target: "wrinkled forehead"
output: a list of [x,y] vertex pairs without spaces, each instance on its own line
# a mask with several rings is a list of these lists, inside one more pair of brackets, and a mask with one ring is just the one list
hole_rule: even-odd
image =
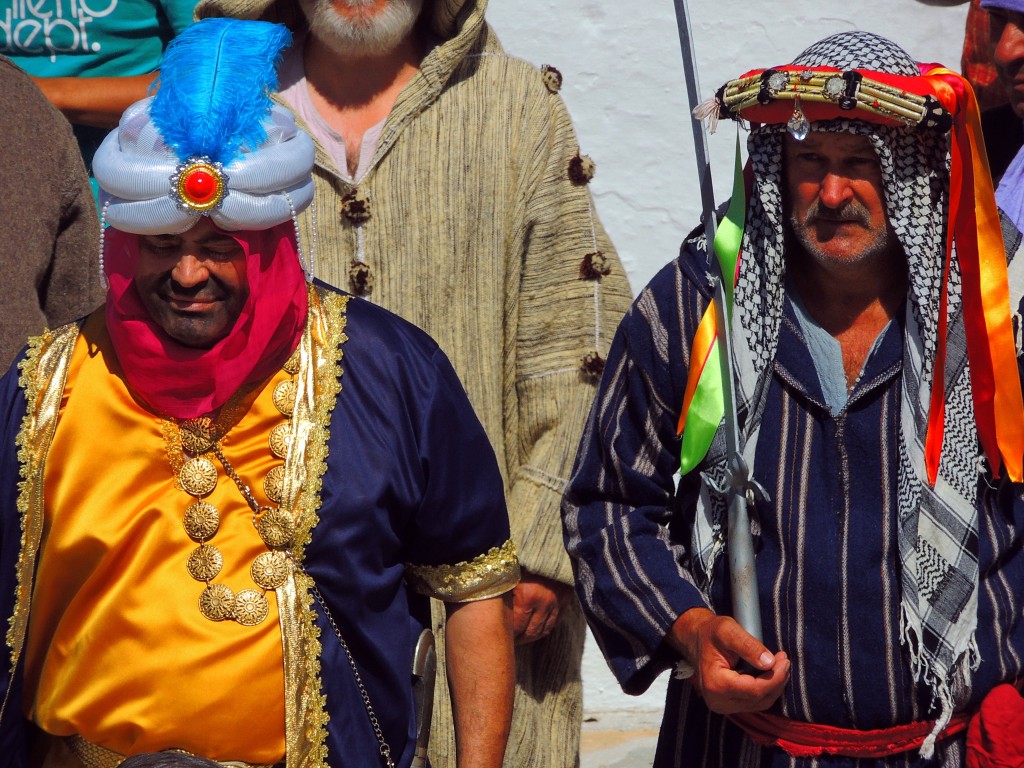
[[804,148],[836,155],[852,155],[875,154],[873,146],[870,140],[866,135],[850,132],[841,132],[837,133],[811,130],[804,139],[798,139],[788,134],[783,134],[783,144],[784,156],[795,149]]
[[209,217],[201,216],[192,226],[180,232],[171,231],[137,236],[140,247],[167,247],[172,246],[183,253],[187,251],[211,249],[222,255],[234,253],[239,256],[259,258],[261,254],[273,254],[273,249],[269,240],[271,230],[226,230],[220,227]]
[[240,244],[249,242],[259,235],[258,230],[227,230],[222,228],[211,218],[207,216],[199,216],[192,225],[182,230],[177,228],[169,227],[165,231],[143,236],[163,240],[177,239],[200,242],[233,241]]
[[[849,119],[812,122],[808,138],[817,141],[827,141],[828,137],[839,134],[862,137],[870,146],[878,160],[889,218],[905,215],[909,198],[899,190],[918,184],[920,179],[935,177],[940,171],[948,184],[948,173],[945,169],[946,147],[942,142],[946,137],[933,136],[909,128],[884,125]],[[787,135],[786,125],[772,124],[753,127],[748,138],[748,149],[754,175],[758,184],[781,190],[785,164],[784,139]]]
[[[810,123],[810,131],[804,141],[816,145],[826,144],[839,136],[858,137],[874,150],[880,162],[892,157],[893,152],[905,152],[908,145],[914,142],[910,130],[852,119],[825,120]],[[748,149],[751,155],[775,155],[782,162],[784,145],[789,142],[796,146],[801,143],[788,134],[787,127],[782,124],[764,124],[751,127],[748,143]]]

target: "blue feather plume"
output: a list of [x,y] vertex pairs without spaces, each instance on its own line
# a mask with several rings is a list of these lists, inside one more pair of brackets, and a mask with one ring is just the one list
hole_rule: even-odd
[[246,150],[256,149],[267,137],[263,122],[271,107],[270,93],[277,89],[277,67],[283,50],[291,43],[291,33],[284,26],[265,22],[218,18],[211,18],[193,24],[167,46],[160,69],[159,88],[150,106],[150,117],[165,141],[183,161],[195,156],[204,156],[226,165]]

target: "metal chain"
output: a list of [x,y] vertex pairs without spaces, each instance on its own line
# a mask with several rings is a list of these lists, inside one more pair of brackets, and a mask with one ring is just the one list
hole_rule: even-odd
[[[365,709],[379,745],[379,752],[387,768],[394,768],[395,765],[391,757],[391,749],[384,738],[383,733],[354,658],[321,593],[310,577],[312,583],[311,592],[321,607],[349,662]],[[254,514],[258,516],[260,508],[250,489],[240,478],[217,444],[214,444],[211,449],[223,465],[226,473],[236,485]],[[297,561],[290,557],[297,566],[301,568]]]
[[394,768],[394,763],[391,757],[391,750],[384,738],[383,733],[358,669],[354,658],[333,617],[324,599],[314,582],[310,590],[323,610],[325,615],[340,643],[345,653],[351,668],[366,711],[379,744],[379,752],[382,757],[387,768]]
[[215,443],[210,450],[215,454],[222,464],[228,477],[234,482],[245,499],[255,516],[259,514],[260,509],[259,505],[248,486],[243,482],[223,453],[219,445]]

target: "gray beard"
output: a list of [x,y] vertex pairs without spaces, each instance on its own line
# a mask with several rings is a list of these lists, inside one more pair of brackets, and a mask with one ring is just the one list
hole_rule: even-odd
[[[877,232],[874,239],[856,258],[850,259],[836,258],[822,250],[809,234],[810,221],[814,219],[819,202],[815,206],[808,210],[803,221],[791,213],[788,218],[789,232],[803,249],[807,256],[822,264],[851,264],[869,261],[888,253],[897,251],[900,247],[899,242],[892,227],[887,223],[884,231]],[[869,220],[866,211],[861,216],[853,214],[851,219],[865,223]],[[859,211],[863,208],[858,204],[854,210]]]
[[[331,0],[300,0],[300,4],[313,34],[333,51],[346,56],[369,56],[385,54],[395,50],[411,32],[421,11],[423,0],[389,0],[383,10],[375,15],[353,20],[343,17],[333,9]],[[374,0],[345,0],[350,7],[356,8],[370,6]]]

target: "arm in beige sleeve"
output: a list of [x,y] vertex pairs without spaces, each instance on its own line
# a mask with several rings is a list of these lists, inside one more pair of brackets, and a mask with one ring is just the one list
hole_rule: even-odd
[[580,151],[572,122],[560,97],[545,90],[531,106],[537,112],[532,116],[534,157],[519,197],[524,203],[521,243],[524,251],[518,301],[515,402],[506,406],[515,434],[506,434],[510,465],[508,506],[513,536],[528,585],[530,573],[571,586],[572,569],[562,543],[560,502],[614,330],[632,299],[627,279],[612,245],[597,218],[589,188],[593,167]]

